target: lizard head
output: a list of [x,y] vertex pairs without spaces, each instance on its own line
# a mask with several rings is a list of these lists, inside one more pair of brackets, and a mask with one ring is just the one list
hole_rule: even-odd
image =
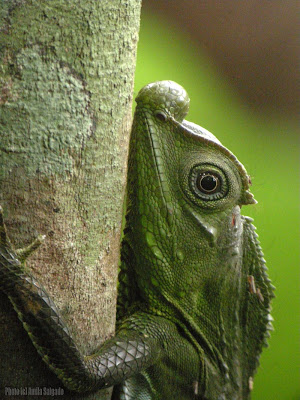
[[190,100],[185,90],[173,81],[159,81],[146,86],[138,93],[130,147],[129,164],[128,193],[130,225],[138,239],[132,239],[140,249],[137,253],[143,254],[143,260],[153,257],[160,263],[166,264],[173,275],[175,264],[179,269],[182,262],[192,264],[208,258],[212,257],[213,248],[218,244],[218,248],[225,247],[234,241],[227,230],[231,231],[232,225],[240,224],[240,206],[256,202],[249,190],[250,179],[244,167],[230,151],[213,135],[205,129],[184,119],[188,112]]
[[226,209],[231,209],[236,205],[240,206],[256,202],[249,190],[250,179],[244,167],[238,160],[215,136],[205,129],[184,119],[188,112],[190,100],[185,90],[179,85],[171,81],[159,81],[145,86],[139,93],[136,99],[137,104],[135,116],[131,151],[142,161],[135,165],[143,179],[144,197],[157,205],[159,209],[167,211],[167,217],[170,223],[180,206],[187,204],[197,214],[206,216],[218,213]]

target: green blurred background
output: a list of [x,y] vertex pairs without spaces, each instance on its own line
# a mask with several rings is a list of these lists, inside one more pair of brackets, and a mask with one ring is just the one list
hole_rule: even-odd
[[[269,270],[269,274],[276,288],[276,298],[273,303],[274,331],[269,342],[269,348],[264,350],[260,367],[254,381],[253,400],[295,400],[300,398],[299,377],[299,321],[298,314],[299,300],[298,281],[299,259],[298,156],[298,135],[296,111],[296,97],[293,93],[293,82],[288,81],[294,72],[291,60],[287,71],[276,62],[276,48],[278,53],[278,61],[284,55],[277,46],[279,40],[284,49],[292,44],[291,31],[287,35],[282,22],[282,13],[275,9],[269,16],[272,20],[262,19],[261,25],[272,23],[265,30],[275,29],[273,46],[263,38],[256,37],[251,41],[251,36],[264,35],[264,29],[258,32],[257,25],[248,25],[248,33],[241,32],[240,26],[230,35],[230,18],[234,5],[253,2],[220,2],[228,8],[228,22],[224,10],[215,10],[225,18],[213,18],[215,11],[211,2],[210,10],[200,9],[184,10],[197,2],[157,2],[144,0],[143,4],[135,86],[135,94],[143,86],[152,81],[168,79],[176,81],[186,89],[191,99],[191,105],[188,119],[210,130],[234,153],[245,166],[252,179],[252,191],[258,201],[257,205],[243,208],[243,213],[254,218]],[[252,13],[262,11],[261,9],[240,10],[245,21],[255,17]],[[219,36],[209,31],[209,18],[222,32]],[[243,41],[236,33],[240,31],[248,42],[241,48]],[[267,60],[256,60],[265,55]],[[237,44],[235,35],[242,42]],[[165,7],[156,3],[164,3]]]

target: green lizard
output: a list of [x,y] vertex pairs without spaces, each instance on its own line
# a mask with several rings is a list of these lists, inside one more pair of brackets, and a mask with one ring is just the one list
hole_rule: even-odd
[[38,238],[25,254],[14,250],[10,244],[1,215],[0,232],[0,289],[9,297],[40,355],[68,388],[78,392],[95,390],[114,385],[113,398],[125,400],[154,400],[177,399],[236,400],[249,398],[253,376],[258,366],[258,359],[271,327],[270,301],[273,296],[273,287],[268,279],[262,252],[251,219],[240,215],[241,206],[256,203],[249,189],[250,179],[241,163],[208,131],[184,119],[189,107],[189,98],[182,87],[172,81],[162,81],[147,85],[138,94],[130,145],[127,196],[127,215],[121,254],[116,336],[101,345],[92,355],[86,356],[80,353],[54,303],[40,284],[30,273],[24,263],[26,257],[42,240]]

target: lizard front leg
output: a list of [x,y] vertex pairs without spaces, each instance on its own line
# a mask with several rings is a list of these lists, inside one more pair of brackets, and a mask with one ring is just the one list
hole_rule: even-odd
[[62,381],[68,389],[80,392],[95,390],[117,384],[152,364],[158,357],[158,347],[155,340],[133,331],[123,332],[106,342],[95,351],[92,355],[86,356],[80,353],[57,307],[44,288],[30,273],[24,263],[29,254],[40,245],[44,238],[40,237],[24,250],[18,252],[13,249],[7,234],[3,220],[2,209],[0,209],[0,289],[8,296],[34,345],[43,359]]

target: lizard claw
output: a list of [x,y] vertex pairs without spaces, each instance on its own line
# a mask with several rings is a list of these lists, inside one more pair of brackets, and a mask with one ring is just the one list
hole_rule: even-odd
[[[28,246],[15,250],[16,255],[18,256],[18,260],[22,263],[43,243],[46,237],[46,235],[38,235]],[[0,206],[0,246],[10,249],[14,248],[13,247],[9,238],[7,232],[3,217],[3,209],[1,205]]]
[[46,235],[38,235],[37,238],[36,238],[26,247],[16,250],[16,254],[18,255],[18,258],[22,264],[36,249],[45,241]]

